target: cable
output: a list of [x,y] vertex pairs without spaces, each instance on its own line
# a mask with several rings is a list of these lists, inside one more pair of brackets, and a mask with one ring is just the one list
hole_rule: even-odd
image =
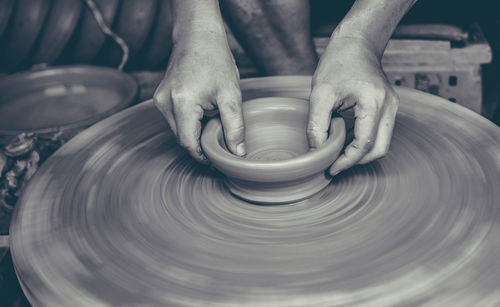
[[118,35],[109,28],[104,19],[101,12],[93,0],[83,0],[92,12],[95,19],[99,27],[104,34],[110,37],[119,45],[122,50],[122,58],[120,63],[118,67],[118,70],[122,71],[128,60],[129,56],[129,50],[128,46],[124,40]]

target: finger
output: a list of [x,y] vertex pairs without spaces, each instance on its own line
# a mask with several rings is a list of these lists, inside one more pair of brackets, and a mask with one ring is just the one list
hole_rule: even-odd
[[335,162],[330,169],[330,174],[333,176],[346,169],[351,167],[356,164],[370,151],[374,144],[374,142],[377,132],[377,125],[380,119],[379,107],[373,98],[363,97],[364,100],[358,102],[355,108],[356,117],[354,131],[354,140],[345,148],[344,152]]
[[310,100],[307,130],[307,135],[310,147],[313,149],[320,147],[328,137],[328,132],[333,110],[340,103],[340,97],[336,96],[334,90],[330,86],[322,85],[318,85],[313,88],[310,96]]
[[380,158],[386,155],[389,149],[392,137],[399,100],[396,96],[391,104],[387,107],[384,110],[379,123],[376,139],[373,147],[359,162],[359,164],[364,164]]
[[241,94],[238,89],[233,92],[227,92],[218,96],[217,101],[224,133],[225,141],[230,151],[239,156],[243,156],[246,154],[246,150],[244,142],[245,134],[245,129],[243,115],[242,111]]
[[165,117],[169,126],[171,130],[177,139],[177,127],[173,112],[174,111],[170,108],[169,108],[164,111],[162,111],[163,116]]
[[[193,158],[200,162],[206,162],[206,158],[203,153],[200,144],[201,124],[201,120],[203,116],[203,110],[199,104],[193,103],[188,103],[185,102],[174,105],[174,115],[176,122],[178,143],[187,150]],[[185,107],[187,106],[195,106],[193,107]]]
[[162,114],[166,119],[169,126],[171,130],[177,138],[176,125],[175,119],[174,117],[172,107],[172,102],[170,98],[168,97],[171,95],[164,95],[163,92],[159,90],[154,94],[153,99],[154,104],[156,107]]

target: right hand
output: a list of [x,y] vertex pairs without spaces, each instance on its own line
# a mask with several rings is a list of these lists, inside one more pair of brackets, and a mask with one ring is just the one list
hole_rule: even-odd
[[207,161],[200,146],[201,122],[205,111],[213,110],[217,107],[220,114],[226,144],[232,153],[241,156],[246,154],[244,142],[245,132],[242,111],[241,92],[239,86],[239,74],[226,40],[225,33],[221,35],[208,31],[200,31],[176,44],[173,48],[166,73],[154,95],[154,102],[159,111],[163,114],[181,146],[188,150],[191,156],[201,162]]
[[317,148],[326,140],[332,112],[346,110],[353,108],[355,114],[354,139],[330,168],[329,172],[333,176],[357,164],[364,164],[382,157],[388,152],[390,144],[399,102],[399,98],[388,81],[383,71],[379,58],[367,39],[354,37],[338,38],[333,37],[323,55],[313,78],[310,100],[310,110],[307,134],[311,147]]

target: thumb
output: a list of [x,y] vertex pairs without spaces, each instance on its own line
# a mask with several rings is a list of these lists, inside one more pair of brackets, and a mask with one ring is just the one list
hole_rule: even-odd
[[241,92],[238,90],[230,92],[226,92],[223,94],[217,96],[217,103],[219,110],[224,133],[225,140],[228,147],[231,152],[239,156],[244,156],[246,153],[246,149],[244,144],[245,134],[245,129],[242,109]]
[[307,129],[307,135],[310,147],[313,148],[317,148],[321,146],[327,138],[333,108],[337,100],[339,100],[331,86],[321,84],[313,87],[310,97],[309,113]]

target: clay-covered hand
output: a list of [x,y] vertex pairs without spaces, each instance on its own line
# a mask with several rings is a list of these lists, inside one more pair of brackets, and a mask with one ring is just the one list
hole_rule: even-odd
[[355,165],[367,163],[385,155],[389,148],[397,110],[399,103],[399,98],[389,83],[381,67],[380,59],[381,55],[376,53],[370,45],[368,41],[362,38],[333,38],[322,57],[313,78],[310,105],[309,121],[307,131],[309,142],[312,148],[318,147],[326,140],[330,121],[333,112],[353,108],[355,113],[354,138],[352,142],[348,144],[343,153],[330,168],[330,174],[334,175]]
[[154,96],[154,101],[156,106],[166,118],[171,129],[176,136],[180,145],[188,150],[193,157],[201,162],[206,160],[200,145],[201,121],[206,111],[213,110],[217,107],[220,113],[225,139],[230,151],[240,156],[245,154],[244,139],[244,127],[241,103],[241,92],[239,86],[239,74],[225,37],[213,33],[200,31],[174,46],[166,73]]

